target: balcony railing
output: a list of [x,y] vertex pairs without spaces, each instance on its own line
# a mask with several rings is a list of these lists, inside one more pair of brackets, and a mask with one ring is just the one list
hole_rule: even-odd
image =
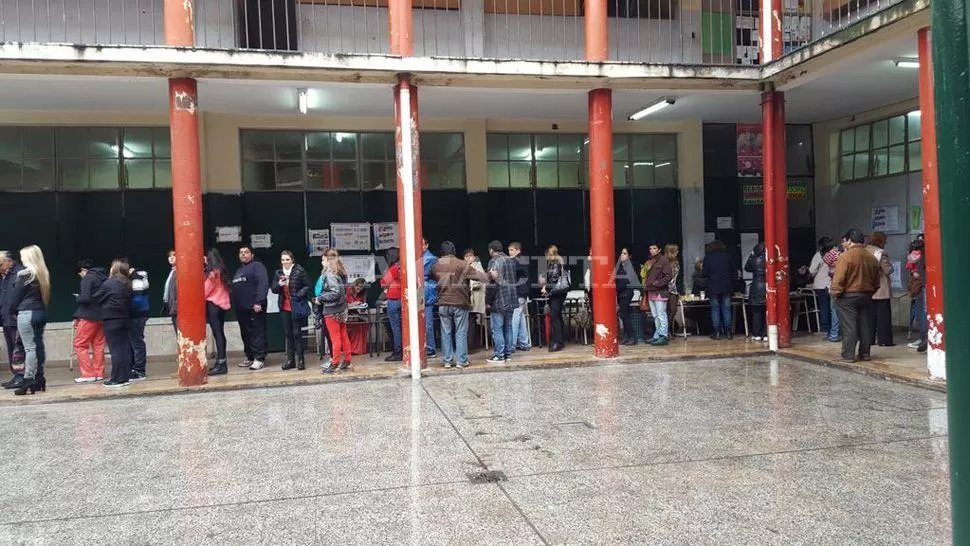
[[[413,33],[415,56],[546,60],[583,60],[584,52],[582,0],[413,0]],[[195,0],[197,46],[202,48],[295,51],[337,54],[389,54],[387,0]],[[757,64],[758,52],[758,0],[609,0],[609,35],[611,60],[624,62],[719,65]],[[0,41],[97,45],[164,45],[162,0],[0,0]],[[901,0],[784,0],[783,28],[786,53],[804,46]]]

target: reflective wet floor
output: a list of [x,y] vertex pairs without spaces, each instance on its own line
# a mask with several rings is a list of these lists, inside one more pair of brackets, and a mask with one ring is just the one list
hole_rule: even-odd
[[803,362],[749,358],[434,376],[417,384],[401,379],[2,408],[0,470],[0,543],[223,543],[438,544],[619,543],[815,543],[944,544],[950,539],[945,395]]

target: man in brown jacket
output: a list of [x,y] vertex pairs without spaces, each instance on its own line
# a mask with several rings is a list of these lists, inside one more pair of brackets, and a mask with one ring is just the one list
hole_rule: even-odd
[[669,292],[668,288],[672,277],[671,265],[661,252],[659,243],[652,243],[648,248],[651,257],[648,262],[650,265],[643,283],[645,293],[641,296],[647,299],[651,313],[654,317],[655,327],[654,337],[647,342],[653,346],[663,346],[668,344],[668,325],[666,309]]
[[449,241],[444,241],[441,246],[441,256],[431,268],[430,277],[438,282],[438,298],[437,302],[441,326],[441,342],[444,368],[452,368],[456,366],[463,368],[468,366],[468,316],[471,305],[469,280],[488,281],[488,276],[464,260],[455,256],[456,250],[455,245]]
[[843,361],[854,362],[856,358],[856,345],[858,341],[858,359],[865,361],[870,360],[870,348],[872,344],[872,296],[879,287],[881,269],[878,261],[865,247],[863,234],[857,229],[850,229],[843,238],[842,243],[846,250],[837,261],[830,292],[836,303],[843,336],[841,357]]

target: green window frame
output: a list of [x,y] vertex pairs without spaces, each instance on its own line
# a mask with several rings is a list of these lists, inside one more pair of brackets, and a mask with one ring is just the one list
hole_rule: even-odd
[[838,180],[843,183],[874,179],[921,171],[922,167],[920,121],[920,112],[916,110],[864,124],[843,129],[838,133]]

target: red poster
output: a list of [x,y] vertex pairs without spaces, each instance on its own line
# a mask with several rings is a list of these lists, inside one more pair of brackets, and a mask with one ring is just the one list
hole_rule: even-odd
[[761,124],[737,124],[737,142],[738,176],[743,177],[762,176],[763,172],[763,136]]

